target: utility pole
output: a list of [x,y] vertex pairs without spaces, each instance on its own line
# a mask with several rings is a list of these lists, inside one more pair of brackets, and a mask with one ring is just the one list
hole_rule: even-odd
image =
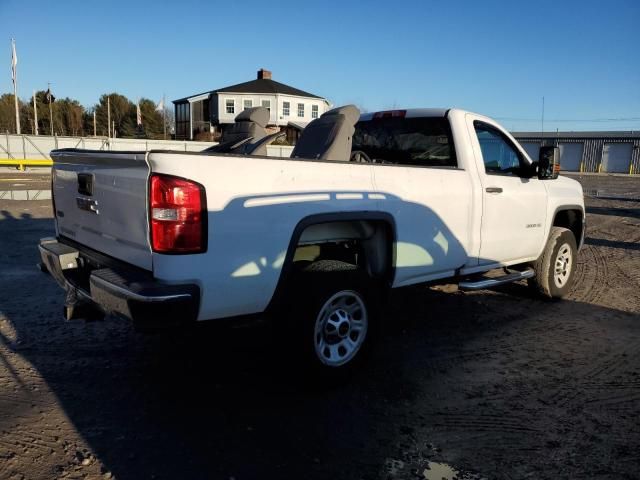
[[111,138],[111,124],[110,105],[110,98],[108,95],[107,100],[108,113],[107,111],[108,117],[107,121],[108,133],[108,138]]
[[19,104],[17,92],[17,55],[15,45],[15,40],[13,39],[11,40],[12,48],[12,77],[14,89],[15,114],[16,120],[16,132],[19,136],[21,133],[19,113]]
[[96,137],[96,113],[94,109],[93,116],[93,127],[94,135],[92,136]]
[[166,132],[167,128],[166,121],[166,113],[165,96],[163,92],[163,117],[164,135],[164,140],[166,140]]
[[36,136],[39,135],[38,128],[37,106],[36,99],[36,93],[34,89],[33,94],[33,98],[34,118],[34,133]]
[[543,142],[544,140],[544,117],[545,103],[545,99],[543,95],[542,100],[542,105],[541,124],[541,134],[543,138]]

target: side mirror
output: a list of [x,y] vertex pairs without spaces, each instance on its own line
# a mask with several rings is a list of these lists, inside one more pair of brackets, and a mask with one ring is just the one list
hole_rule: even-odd
[[547,179],[555,179],[558,177],[560,170],[559,148],[554,146],[540,146],[539,161],[537,162],[538,168],[538,178],[542,180]]
[[531,164],[520,168],[518,172],[520,177],[525,178],[532,178],[537,176],[538,168],[538,161],[533,161]]

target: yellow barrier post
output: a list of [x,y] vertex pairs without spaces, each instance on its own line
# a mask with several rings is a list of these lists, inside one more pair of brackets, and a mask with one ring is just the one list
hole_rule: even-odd
[[19,171],[24,171],[27,166],[34,167],[49,167],[53,165],[53,161],[49,159],[0,159],[0,165],[11,166],[15,166]]

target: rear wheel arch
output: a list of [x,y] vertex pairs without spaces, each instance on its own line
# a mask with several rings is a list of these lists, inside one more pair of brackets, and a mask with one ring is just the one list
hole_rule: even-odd
[[[283,303],[286,293],[289,288],[288,284],[296,267],[294,260],[299,248],[324,244],[338,244],[353,240],[360,245],[364,254],[364,260],[357,262],[359,266],[366,268],[367,273],[372,277],[379,280],[380,284],[385,287],[390,286],[394,278],[396,227],[393,216],[384,212],[340,212],[311,215],[302,219],[293,230],[285,256],[284,261],[278,282],[267,311],[272,311]],[[345,236],[344,241],[331,242],[330,234],[345,226],[350,227],[343,230],[356,232],[361,231],[360,239],[356,233],[352,238]],[[328,259],[341,260],[341,258],[333,258],[330,254],[322,259]]]

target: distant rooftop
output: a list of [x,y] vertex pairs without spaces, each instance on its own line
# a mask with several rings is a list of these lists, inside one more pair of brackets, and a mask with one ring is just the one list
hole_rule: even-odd
[[325,100],[324,97],[319,96],[276,81],[272,80],[272,72],[261,68],[257,73],[257,79],[239,84],[228,86],[178,99],[173,101],[173,103],[183,102],[191,98],[206,94],[235,92],[240,93],[271,94],[281,94],[322,99]]

